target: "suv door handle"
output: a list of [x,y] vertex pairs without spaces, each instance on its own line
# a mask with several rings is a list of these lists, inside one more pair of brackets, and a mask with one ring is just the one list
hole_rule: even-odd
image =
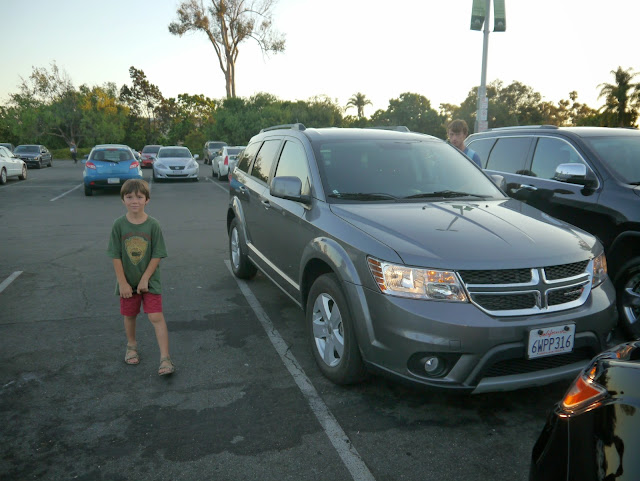
[[537,191],[538,189],[538,188],[532,185],[526,184],[522,184],[521,183],[520,188],[525,189],[531,191]]
[[261,202],[266,209],[270,209],[271,208],[270,203],[268,199],[262,199]]

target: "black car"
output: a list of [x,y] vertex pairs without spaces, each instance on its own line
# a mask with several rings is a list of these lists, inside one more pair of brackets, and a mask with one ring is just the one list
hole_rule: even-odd
[[640,236],[640,131],[634,129],[591,127],[559,127],[543,125],[537,126],[498,128],[469,136],[464,143],[480,155],[483,166],[489,174],[499,174],[505,177],[507,194],[534,206],[552,216],[570,223],[597,236],[605,247],[609,272],[615,284],[621,324],[630,338],[637,339],[640,335]]
[[563,398],[549,414],[546,424],[533,448],[530,472],[530,481],[565,481],[640,480],[640,459],[637,455],[640,444],[640,342],[636,341],[619,345],[598,355],[575,380]]
[[43,145],[37,144],[31,144],[27,145],[20,145],[15,148],[14,154],[26,163],[28,167],[35,167],[39,169],[45,166],[51,167],[53,161],[51,152]]

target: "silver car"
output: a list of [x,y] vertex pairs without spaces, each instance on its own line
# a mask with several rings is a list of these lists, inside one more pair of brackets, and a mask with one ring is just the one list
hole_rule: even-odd
[[154,181],[170,179],[189,179],[194,181],[198,181],[199,170],[199,166],[197,162],[198,155],[193,156],[187,147],[179,146],[167,146],[159,149],[156,159],[153,164],[153,177]]
[[219,155],[214,158],[212,164],[212,177],[217,177],[221,180],[227,180],[228,175],[236,161],[238,155],[243,151],[246,146],[224,146]]

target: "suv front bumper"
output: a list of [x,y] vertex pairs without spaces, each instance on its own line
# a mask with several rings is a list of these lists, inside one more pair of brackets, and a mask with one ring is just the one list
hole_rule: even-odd
[[[546,384],[574,377],[594,355],[606,348],[607,339],[617,323],[614,287],[608,280],[592,291],[586,302],[581,306],[563,311],[516,317],[495,317],[489,315],[470,303],[418,300],[389,296],[349,283],[343,284],[351,305],[357,337],[364,361],[374,369],[411,382],[427,386],[477,392],[504,391]],[[568,323],[575,323],[575,340],[573,352],[529,360],[526,355],[528,338],[531,330]],[[421,360],[435,355],[444,362],[446,369],[437,376],[428,375]]]

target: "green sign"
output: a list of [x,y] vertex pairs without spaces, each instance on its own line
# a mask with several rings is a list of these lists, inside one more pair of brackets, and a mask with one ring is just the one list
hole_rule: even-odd
[[494,0],[494,32],[505,32],[506,30],[505,0]]
[[485,8],[486,4],[486,0],[473,0],[472,9],[471,25],[470,28],[472,30],[476,30],[480,31],[484,23],[486,14]]

